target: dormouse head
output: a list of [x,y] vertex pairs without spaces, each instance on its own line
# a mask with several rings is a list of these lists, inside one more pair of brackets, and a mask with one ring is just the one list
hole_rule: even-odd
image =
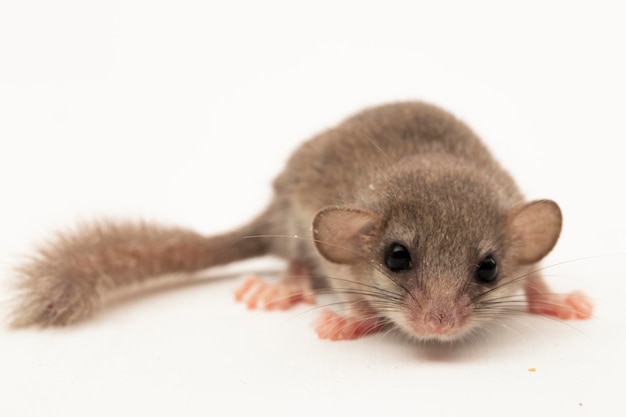
[[521,200],[513,204],[491,182],[474,176],[464,168],[438,176],[416,170],[392,179],[368,204],[326,207],[315,215],[313,229],[317,250],[330,263],[348,266],[351,279],[363,285],[362,297],[376,313],[410,336],[419,339],[449,341],[456,340],[497,318],[510,306],[511,296],[519,290],[532,266],[548,254],[557,242],[561,228],[561,212],[557,204],[547,199],[526,203]]

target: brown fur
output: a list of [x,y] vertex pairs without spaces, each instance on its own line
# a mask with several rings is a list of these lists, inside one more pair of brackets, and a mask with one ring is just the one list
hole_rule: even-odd
[[21,292],[20,302],[13,315],[13,325],[17,327],[32,325],[46,326],[71,324],[90,316],[99,306],[103,297],[119,289],[141,283],[147,279],[177,272],[191,272],[254,256],[264,255],[267,248],[262,240],[244,240],[243,236],[257,232],[258,223],[235,232],[207,239],[193,231],[144,223],[101,222],[82,226],[74,233],[59,233],[53,240],[42,246],[29,262],[18,268],[18,285]]
[[[531,270],[532,265],[515,257],[515,250],[536,243],[531,239],[541,233],[517,233],[508,225],[532,223],[532,217],[545,214],[540,210],[523,211],[524,200],[512,179],[498,164],[471,130],[451,115],[431,105],[416,102],[392,104],[366,110],[308,141],[295,152],[274,184],[275,196],[269,208],[250,225],[225,235],[207,238],[186,230],[147,225],[105,223],[86,227],[74,234],[62,235],[44,247],[30,263],[20,268],[23,302],[15,312],[15,325],[55,325],[72,323],[88,316],[97,308],[102,294],[167,273],[193,271],[250,257],[271,253],[308,267],[317,274],[330,278],[331,288],[348,287],[354,291],[343,296],[366,313],[383,317],[408,333],[419,331],[422,316],[435,317],[447,306],[465,318],[460,302],[478,294],[483,288],[467,281],[472,269],[487,253],[494,252],[501,256],[503,272],[509,280]],[[411,245],[417,267],[408,284],[414,311],[376,309],[377,302],[362,291],[365,285],[397,293],[397,280],[380,272],[385,245],[394,240]],[[558,225],[548,220],[542,223],[548,230],[541,239],[543,251],[531,261],[536,262],[553,247],[560,230],[560,216]],[[257,235],[300,236],[304,239],[266,238],[243,238]],[[333,282],[333,277],[345,277],[351,284]],[[518,212],[528,213],[517,222],[513,219]],[[317,242],[310,238],[313,221],[316,225],[313,236]]]

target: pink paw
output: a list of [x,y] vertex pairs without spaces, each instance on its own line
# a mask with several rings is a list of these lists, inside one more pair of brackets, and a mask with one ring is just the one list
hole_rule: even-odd
[[528,300],[529,304],[528,308],[531,313],[554,316],[561,319],[585,319],[590,318],[593,312],[593,303],[583,292],[577,291],[567,295],[533,294],[528,296]]
[[248,309],[256,309],[261,303],[266,310],[281,309],[288,309],[299,302],[314,303],[314,296],[311,290],[303,283],[298,281],[277,283],[278,284],[268,284],[256,276],[249,276],[235,292],[235,299],[238,301],[245,301]]
[[330,310],[324,310],[316,322],[315,328],[318,335],[321,339],[338,340],[347,340],[354,339],[377,332],[383,327],[379,319],[373,318],[343,317]]

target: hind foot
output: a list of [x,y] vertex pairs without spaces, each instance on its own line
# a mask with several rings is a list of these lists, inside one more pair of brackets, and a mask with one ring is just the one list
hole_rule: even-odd
[[583,292],[577,291],[567,295],[531,293],[527,294],[528,306],[528,310],[532,313],[536,314],[553,316],[562,319],[586,319],[591,317],[593,312],[593,303]]
[[235,292],[235,300],[245,302],[249,309],[255,309],[261,305],[267,310],[272,310],[277,309],[284,310],[289,308],[300,302],[313,304],[315,301],[314,293],[311,286],[311,279],[308,274],[308,268],[297,262],[292,262],[283,276],[278,283],[271,284],[264,281],[257,276],[249,276]]

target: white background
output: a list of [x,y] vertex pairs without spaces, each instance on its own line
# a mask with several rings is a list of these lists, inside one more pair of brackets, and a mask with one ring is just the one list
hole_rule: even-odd
[[[0,416],[148,416],[287,415],[485,415],[624,415],[623,385],[626,325],[624,162],[626,75],[624,12],[617,2],[435,2],[327,2],[211,1],[53,1],[5,0],[0,5],[0,256],[2,300],[10,298],[11,268],[51,231],[100,216],[151,219],[212,233],[234,227],[255,215],[270,198],[270,183],[291,151],[303,140],[365,106],[402,99],[423,99],[451,110],[474,128],[517,179],[528,198],[552,198],[561,204],[565,218],[562,240],[544,264],[566,263],[548,269],[549,280],[559,290],[583,289],[596,300],[596,316],[590,321],[566,323],[522,316],[476,343],[451,346],[417,345],[397,337],[376,335],[349,342],[318,341],[311,325],[318,312],[303,306],[287,312],[249,312],[231,298],[238,279],[216,280],[151,294],[116,306],[83,325],[67,329],[0,331]],[[236,271],[277,267],[273,260],[235,266]]]

